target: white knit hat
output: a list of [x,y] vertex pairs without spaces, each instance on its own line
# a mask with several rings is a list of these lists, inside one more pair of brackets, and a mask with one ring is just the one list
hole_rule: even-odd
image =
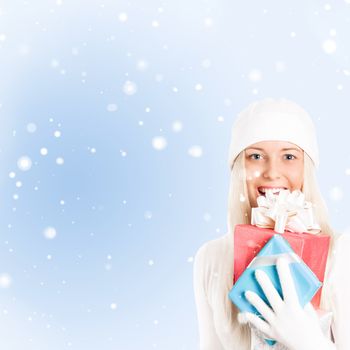
[[283,98],[277,99],[268,98],[263,100],[254,102],[241,112],[239,114],[233,125],[228,161],[231,168],[236,158],[241,151],[253,144],[262,141],[284,141],[293,143],[303,149],[313,161],[317,169],[319,165],[319,156],[317,140],[314,124],[308,113],[301,107],[293,102]]

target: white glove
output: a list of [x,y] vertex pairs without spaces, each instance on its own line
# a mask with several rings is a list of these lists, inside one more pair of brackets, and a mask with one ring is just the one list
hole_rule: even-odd
[[319,324],[317,314],[310,303],[303,309],[300,305],[293,279],[291,275],[288,263],[283,257],[277,260],[277,270],[282,289],[283,300],[265,272],[261,270],[256,270],[255,275],[257,280],[270,304],[272,309],[254,292],[248,291],[245,294],[247,299],[262,315],[263,319],[252,313],[247,312],[238,314],[238,321],[241,323],[250,323],[260,331],[264,333],[267,338],[273,339],[284,345],[290,350],[308,350],[312,349],[323,350],[336,350],[334,344],[323,335],[321,328]]

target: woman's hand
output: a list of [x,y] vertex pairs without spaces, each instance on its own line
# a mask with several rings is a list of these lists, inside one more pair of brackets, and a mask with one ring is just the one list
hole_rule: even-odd
[[264,320],[257,316],[251,313],[240,313],[238,319],[240,323],[250,323],[266,335],[266,337],[276,340],[291,350],[330,349],[335,349],[334,345],[323,335],[316,313],[310,304],[304,309],[300,306],[298,297],[290,271],[288,263],[285,259],[279,258],[276,265],[282,289],[283,299],[282,299],[265,272],[261,270],[257,270],[255,274],[258,282],[270,304],[271,308],[254,292],[248,291],[245,294],[247,299],[261,314]]

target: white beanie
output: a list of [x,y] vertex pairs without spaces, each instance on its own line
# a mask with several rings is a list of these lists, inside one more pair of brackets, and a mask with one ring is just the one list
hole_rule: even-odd
[[300,147],[307,153],[314,163],[316,168],[319,166],[319,157],[317,139],[314,125],[308,113],[301,107],[293,102],[283,98],[277,99],[268,98],[263,100],[254,102],[241,112],[239,114],[233,125],[232,130],[229,154],[229,165],[231,169],[234,161],[241,151],[253,144],[262,141],[284,141],[292,143]]

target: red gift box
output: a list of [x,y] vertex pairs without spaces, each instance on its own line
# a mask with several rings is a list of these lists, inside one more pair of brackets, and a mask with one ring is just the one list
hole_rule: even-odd
[[[330,240],[330,236],[322,233],[317,234],[303,233],[298,233],[285,231],[282,235],[289,243],[295,252],[309,267],[315,274],[320,281],[323,282],[327,260]],[[246,224],[235,225],[234,240],[234,284],[252,260],[272,236],[277,233],[274,230]],[[315,308],[319,308],[322,288],[320,288],[313,298],[311,302]]]

